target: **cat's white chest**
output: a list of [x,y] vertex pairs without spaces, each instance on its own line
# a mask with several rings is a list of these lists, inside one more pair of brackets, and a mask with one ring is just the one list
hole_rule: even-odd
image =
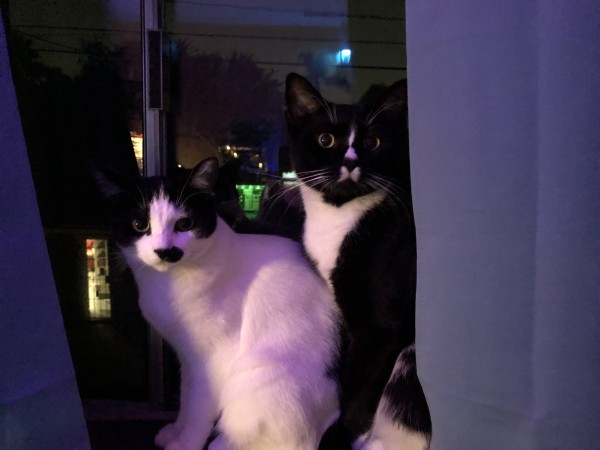
[[211,283],[201,271],[174,268],[167,272],[160,272],[147,268],[135,274],[140,288],[139,304],[145,318],[157,331],[182,353],[189,355],[209,354],[217,351],[222,346],[228,347],[237,338],[240,318],[240,307],[238,299],[232,297],[226,289],[218,285],[207,290],[206,285]]
[[304,231],[304,244],[309,256],[314,260],[320,273],[324,279],[331,283],[330,276],[335,267],[341,246],[345,238],[365,213],[384,199],[384,193],[376,192],[355,199],[339,207],[334,206],[324,202],[320,193],[302,184],[301,189],[306,215]]

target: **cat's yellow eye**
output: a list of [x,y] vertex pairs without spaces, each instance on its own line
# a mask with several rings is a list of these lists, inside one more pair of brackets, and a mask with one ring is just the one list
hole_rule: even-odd
[[363,140],[363,147],[367,150],[374,150],[379,147],[381,143],[380,139],[377,137],[368,137]]
[[332,134],[328,133],[323,133],[318,136],[318,142],[321,147],[326,148],[332,148],[335,144],[335,138]]
[[141,218],[137,218],[139,219],[134,219],[132,222],[132,226],[135,231],[142,233],[146,233],[150,228],[150,224],[148,220]]
[[183,232],[188,231],[192,229],[194,225],[194,223],[192,219],[187,217],[186,217],[179,219],[175,224],[175,230],[179,232]]

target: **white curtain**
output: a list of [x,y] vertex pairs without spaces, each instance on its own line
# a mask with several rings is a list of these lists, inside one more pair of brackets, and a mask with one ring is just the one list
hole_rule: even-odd
[[18,106],[12,82],[2,21],[0,16],[0,449],[13,450],[39,449],[50,450],[89,450],[89,443],[76,383],[47,252],[18,111]]
[[596,0],[485,1],[437,0],[407,0],[407,51],[412,176],[418,240],[417,347],[419,372],[430,404],[434,430],[432,450],[600,449],[600,2]]

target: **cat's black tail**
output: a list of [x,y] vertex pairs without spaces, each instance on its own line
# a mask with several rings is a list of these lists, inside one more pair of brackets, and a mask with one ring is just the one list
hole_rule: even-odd
[[430,445],[432,432],[432,426],[430,414],[425,395],[417,375],[415,347],[413,343],[401,352],[397,359],[391,376],[386,386],[378,407],[371,429],[366,433],[353,442],[348,432],[338,420],[325,434],[318,450],[340,450],[382,448],[386,450],[428,450]]
[[398,407],[395,417],[396,421],[403,423],[410,428],[422,433],[427,434],[431,434],[431,419],[426,399],[417,375],[415,345],[412,344],[401,352],[398,358],[390,380],[387,385],[384,392],[384,397],[388,398],[391,404]]
[[418,450],[428,450],[431,439],[432,427],[430,414],[425,395],[417,375],[416,357],[414,343],[403,350],[398,357],[392,374],[386,386],[376,414],[373,426],[367,437],[369,442],[381,442],[385,449],[403,448]]

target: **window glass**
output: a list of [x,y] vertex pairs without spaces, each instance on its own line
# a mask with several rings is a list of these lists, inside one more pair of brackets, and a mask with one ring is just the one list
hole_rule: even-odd
[[285,132],[283,128],[283,93],[285,76],[292,71],[307,77],[328,99],[343,103],[356,102],[367,90],[405,78],[404,2],[389,0],[370,2],[335,0],[329,2],[280,0],[211,2],[191,0],[173,0],[166,3],[166,29],[171,42],[171,107],[173,126],[169,131],[177,166],[191,167],[204,157],[216,154],[217,149],[232,149],[219,155],[223,158],[240,157],[247,153],[260,154],[262,167],[256,158],[247,168],[260,172],[276,172],[290,168],[285,151]]
[[[340,103],[356,102],[405,76],[404,1],[312,0],[229,0],[221,2],[194,0],[145,1],[133,0],[96,0],[82,3],[78,0],[16,0],[1,3],[5,11],[11,64],[43,225],[80,391],[83,398],[146,400],[155,392],[164,393],[164,404],[176,398],[178,374],[172,353],[162,358],[139,312],[135,282],[124,267],[110,238],[108,215],[89,170],[90,162],[131,176],[142,173],[148,155],[165,162],[169,172],[190,168],[208,156],[218,156],[222,163],[237,159],[240,169],[235,195],[247,218],[261,217],[280,185],[290,186],[295,183],[288,156],[284,116],[284,80],[289,71],[306,76],[328,99]],[[160,121],[155,129],[147,129],[150,112],[143,113],[143,8],[155,8],[162,31],[160,84],[149,86],[159,88]],[[277,215],[282,211],[270,206],[267,211]]]
[[329,100],[339,103],[355,103],[365,96],[378,95],[383,87],[406,77],[404,2],[393,0],[370,2],[335,0],[329,2],[280,0],[209,2],[197,0],[169,0],[165,5],[165,29],[169,44],[170,69],[168,76],[169,105],[167,109],[171,125],[167,131],[169,144],[167,159],[173,168],[190,168],[208,156],[218,156],[222,163],[236,159],[240,160],[237,190],[246,217],[274,221],[298,230],[299,196],[282,193],[281,186],[293,184],[293,176],[288,155],[284,117],[284,92],[286,74],[296,72],[306,77]]
[[89,171],[90,163],[107,167],[127,174],[136,174],[142,153],[135,151],[142,136],[140,4],[138,0],[100,1],[82,2],[70,0],[45,1],[37,0],[17,0],[3,3],[11,67],[44,230],[66,330],[81,396],[85,398],[105,398],[140,400],[147,398],[147,328],[138,311],[135,288],[129,274],[121,269],[114,247],[109,239],[107,213]]
[[87,274],[88,276],[88,316],[92,319],[109,319],[111,316],[111,300],[110,291],[108,253],[108,241],[104,239],[86,239]]

